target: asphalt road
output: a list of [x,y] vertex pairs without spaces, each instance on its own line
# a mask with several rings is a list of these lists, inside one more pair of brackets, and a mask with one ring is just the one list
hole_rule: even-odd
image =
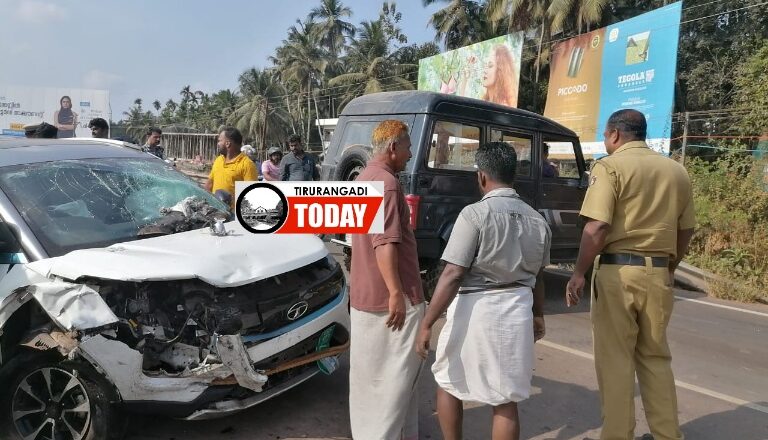
[[[728,439],[745,440],[768,440],[768,307],[713,300],[696,293],[677,290],[674,315],[668,332],[673,356],[673,366],[678,385],[679,412],[683,431],[688,440]],[[599,439],[600,416],[599,401],[591,354],[591,339],[588,304],[569,309],[565,307],[562,294],[567,279],[563,274],[553,273],[547,277],[547,336],[535,346],[537,356],[533,396],[520,404],[522,438],[540,440]],[[139,416],[132,421],[128,436],[129,440],[278,439],[350,439],[347,396],[348,356],[344,355],[340,369],[331,376],[317,376],[301,386],[261,405],[231,417],[211,421],[191,422]],[[421,379],[420,438],[441,439],[434,408],[435,385],[429,368],[424,368]],[[465,406],[465,439],[490,439],[490,408]],[[636,399],[637,437],[648,431],[638,393]],[[338,248],[330,245],[338,258]]]

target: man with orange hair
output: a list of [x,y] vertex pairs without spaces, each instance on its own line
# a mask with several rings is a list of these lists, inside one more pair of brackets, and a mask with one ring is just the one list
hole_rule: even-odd
[[363,181],[384,181],[384,232],[380,234],[356,235],[352,236],[352,258],[350,274],[351,329],[350,368],[350,414],[352,438],[369,440],[418,439],[418,400],[415,388],[423,360],[412,350],[425,308],[415,238],[409,222],[409,210],[396,174],[404,169],[411,156],[408,125],[396,120],[385,120],[375,128],[372,135],[373,157],[356,180]]

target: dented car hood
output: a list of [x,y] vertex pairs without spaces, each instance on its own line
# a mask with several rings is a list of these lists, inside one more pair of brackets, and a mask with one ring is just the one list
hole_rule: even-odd
[[127,281],[165,281],[197,278],[216,287],[234,287],[250,283],[302,267],[326,256],[327,251],[322,241],[314,235],[253,234],[247,231],[236,220],[225,224],[229,235],[219,237],[206,228],[164,236],[116,244],[105,248],[78,250],[65,255],[29,263],[27,267],[47,277],[57,276],[72,281],[85,277]]

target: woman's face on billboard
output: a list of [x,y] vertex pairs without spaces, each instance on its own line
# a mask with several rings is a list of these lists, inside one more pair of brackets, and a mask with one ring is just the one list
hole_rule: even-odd
[[61,107],[64,108],[71,108],[71,102],[70,100],[65,98],[61,100]]
[[483,78],[483,86],[487,87],[491,87],[495,84],[496,80],[497,69],[496,56],[492,53],[489,57],[485,65],[484,73]]

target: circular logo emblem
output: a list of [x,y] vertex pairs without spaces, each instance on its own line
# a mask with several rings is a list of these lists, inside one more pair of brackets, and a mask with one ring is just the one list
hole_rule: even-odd
[[307,311],[309,306],[306,301],[300,301],[290,307],[286,313],[287,320],[293,321],[299,318],[304,315]]
[[592,49],[596,49],[599,46],[600,42],[600,36],[598,35],[594,35],[591,41],[591,47]]
[[253,233],[271,233],[277,231],[285,223],[288,213],[288,201],[281,191],[276,187],[268,183],[260,182],[248,186],[238,197],[236,205],[236,216],[241,225],[247,230]]
[[610,31],[609,36],[609,42],[614,42],[618,39],[619,35],[619,30],[618,28],[614,28]]

